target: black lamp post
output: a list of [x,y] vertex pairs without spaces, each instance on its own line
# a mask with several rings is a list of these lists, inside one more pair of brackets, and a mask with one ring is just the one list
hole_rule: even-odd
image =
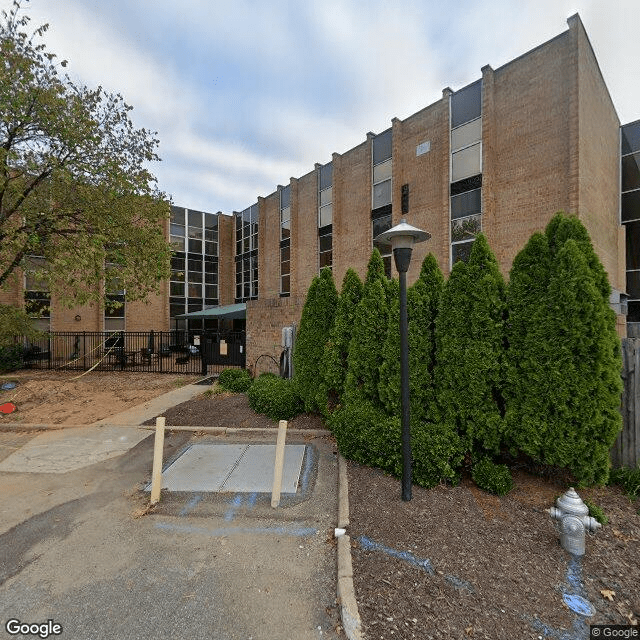
[[406,273],[410,264],[413,244],[428,240],[432,235],[410,225],[403,218],[399,224],[385,232],[378,235],[374,240],[376,244],[391,244],[396,266],[399,273],[400,293],[400,344],[402,428],[402,458],[403,462],[402,481],[402,500],[407,501],[411,500],[411,479],[412,473],[411,462],[410,419],[409,394],[408,327]]

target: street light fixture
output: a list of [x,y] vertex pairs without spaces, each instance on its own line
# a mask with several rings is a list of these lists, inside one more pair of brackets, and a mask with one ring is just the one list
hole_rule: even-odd
[[431,237],[429,233],[407,224],[404,217],[400,223],[387,231],[380,234],[374,239],[375,244],[391,245],[396,267],[399,273],[400,293],[400,355],[402,426],[402,459],[403,463],[402,480],[402,500],[407,501],[411,500],[411,453],[410,430],[409,385],[408,334],[406,273],[410,264],[413,245],[427,240]]

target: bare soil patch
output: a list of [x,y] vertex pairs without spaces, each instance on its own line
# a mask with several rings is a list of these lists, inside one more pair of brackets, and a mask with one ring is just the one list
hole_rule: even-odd
[[79,372],[23,371],[0,375],[0,384],[10,381],[17,381],[16,389],[0,391],[0,404],[10,402],[16,405],[16,410],[9,414],[0,414],[0,425],[10,423],[72,425],[87,424],[103,419],[144,402],[185,384],[195,382],[197,377],[176,375],[127,372],[101,372],[93,371],[81,376]]

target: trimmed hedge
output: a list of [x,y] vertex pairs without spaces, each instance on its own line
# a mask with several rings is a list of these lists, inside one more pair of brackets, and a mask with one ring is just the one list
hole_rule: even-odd
[[303,411],[303,405],[297,393],[292,380],[283,379],[271,374],[261,374],[253,383],[247,392],[250,406],[255,412],[263,414],[274,421],[291,419]]
[[472,478],[478,487],[496,495],[501,496],[506,495],[513,487],[513,480],[509,468],[503,464],[496,464],[488,458],[484,458],[473,466],[472,473]]
[[234,392],[246,392],[252,385],[253,381],[248,371],[244,369],[225,369],[219,374],[218,383],[223,389]]

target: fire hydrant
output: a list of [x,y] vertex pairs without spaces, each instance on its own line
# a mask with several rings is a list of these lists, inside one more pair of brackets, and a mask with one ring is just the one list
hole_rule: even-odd
[[551,517],[560,521],[560,534],[561,546],[570,553],[576,555],[585,555],[585,534],[586,530],[594,532],[602,526],[598,521],[588,515],[589,510],[572,486],[564,495],[557,499],[555,507],[551,507],[548,511]]

